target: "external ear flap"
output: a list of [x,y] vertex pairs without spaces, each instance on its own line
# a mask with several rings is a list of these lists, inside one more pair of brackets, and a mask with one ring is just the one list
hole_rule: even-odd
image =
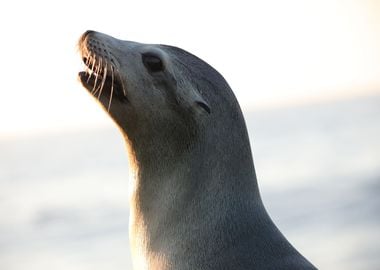
[[183,95],[181,99],[187,103],[188,104],[186,105],[191,107],[191,109],[199,113],[203,113],[207,112],[209,114],[211,113],[211,109],[209,105],[204,99],[201,95],[200,92],[189,83],[185,82],[179,89],[183,91],[179,92],[179,93]]
[[196,104],[204,110],[209,114],[211,113],[211,111],[210,107],[207,102],[206,102],[202,99],[203,100],[198,100],[197,99]]
[[211,113],[211,109],[210,106],[204,99],[201,95],[199,91],[193,88],[192,87],[193,100],[195,103],[195,105],[199,111],[200,108],[201,112],[206,112],[209,114]]

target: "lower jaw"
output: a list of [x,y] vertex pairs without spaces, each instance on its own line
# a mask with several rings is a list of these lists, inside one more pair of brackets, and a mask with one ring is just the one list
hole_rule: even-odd
[[128,100],[124,93],[123,87],[115,79],[113,86],[110,81],[112,79],[107,78],[104,83],[103,87],[101,87],[102,83],[102,78],[100,77],[96,78],[94,74],[91,75],[87,72],[83,71],[78,73],[78,77],[83,87],[87,89],[95,98],[100,99],[100,97],[106,97],[111,98],[116,98],[121,101],[128,101]]

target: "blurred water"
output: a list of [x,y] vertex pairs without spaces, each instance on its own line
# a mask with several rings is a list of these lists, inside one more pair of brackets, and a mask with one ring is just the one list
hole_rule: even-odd
[[[380,269],[380,139],[380,95],[370,97],[316,105],[257,111],[245,113],[250,134],[259,184],[264,202],[273,219],[290,241],[309,259],[321,269],[369,269],[373,270]],[[123,140],[115,128],[103,130],[91,130],[74,133],[26,138],[0,140],[0,270],[86,269],[131,269],[128,241],[128,174],[127,161]]]

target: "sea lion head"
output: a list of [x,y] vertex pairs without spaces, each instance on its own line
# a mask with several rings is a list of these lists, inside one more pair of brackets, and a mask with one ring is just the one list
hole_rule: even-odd
[[[153,45],[121,40],[112,37],[98,32],[86,31],[79,40],[79,49],[87,70],[79,73],[79,77],[83,85],[100,103],[120,127],[128,141],[137,144],[144,145],[145,150],[151,144],[164,149],[170,149],[174,156],[178,156],[178,151],[187,150],[200,135],[209,132],[216,132],[215,136],[220,135],[223,128],[230,130],[237,123],[236,119],[243,119],[237,101],[227,83],[219,73],[204,61],[193,55],[179,48],[165,45]],[[153,153],[146,153],[148,157]]]

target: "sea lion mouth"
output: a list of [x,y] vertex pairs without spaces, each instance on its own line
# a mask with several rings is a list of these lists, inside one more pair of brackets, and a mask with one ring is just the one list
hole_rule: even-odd
[[110,111],[112,101],[114,97],[122,101],[127,101],[127,97],[126,92],[119,70],[115,66],[112,58],[110,62],[106,57],[98,56],[95,54],[89,54],[91,55],[81,57],[85,67],[83,71],[79,72],[79,77],[82,84],[91,94],[99,100],[103,97],[107,97],[108,101],[107,110]]

